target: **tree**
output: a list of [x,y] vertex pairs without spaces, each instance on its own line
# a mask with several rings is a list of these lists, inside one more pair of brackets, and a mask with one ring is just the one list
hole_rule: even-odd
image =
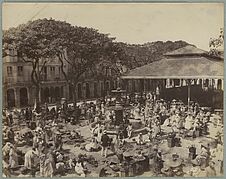
[[77,102],[76,95],[77,90],[76,88],[77,84],[81,79],[86,72],[91,72],[92,76],[97,78],[101,76],[104,80],[107,74],[105,72],[107,67],[112,68],[116,62],[118,51],[116,43],[113,42],[114,38],[109,38],[107,34],[98,33],[98,31],[90,28],[79,28],[73,29],[72,34],[69,45],[60,48],[62,52],[66,49],[67,53],[58,53],[58,56],[61,62],[61,67],[65,66],[64,65],[65,61],[69,64],[69,69],[71,70],[67,73],[61,68],[66,80],[71,88],[73,98],[74,106],[76,106],[76,100]]
[[[74,106],[76,106],[76,86],[83,74],[89,70],[96,73],[95,67],[103,60],[107,60],[111,63],[114,63],[114,58],[116,47],[114,41],[113,43],[114,38],[109,38],[107,34],[100,34],[96,29],[73,26],[68,23],[51,19],[42,19],[33,21],[21,25],[16,28],[12,28],[3,33],[3,38],[4,50],[12,46],[19,52],[18,57],[22,59],[26,63],[32,63],[32,68],[31,79],[36,88],[36,97],[37,101],[40,101],[40,87],[42,79],[43,68],[56,57],[61,63],[61,70],[69,86],[71,87],[72,91]],[[65,71],[64,66],[68,65],[69,72]]]
[[[16,28],[12,28],[8,30],[3,33],[3,47],[5,53],[8,48],[14,48],[18,52],[17,54],[18,58],[26,63],[30,63],[32,66],[31,79],[36,88],[36,101],[40,101],[40,90],[43,70],[47,63],[52,61],[56,57],[57,47],[60,43],[65,42],[64,43],[68,42],[63,38],[63,33],[67,33],[70,30],[71,26],[70,24],[62,22],[54,23],[57,21],[44,19],[42,20],[31,21],[26,24],[21,25]],[[58,40],[59,44],[55,44],[56,40]],[[9,54],[3,53],[6,55],[11,55]]]
[[220,34],[218,38],[210,38],[209,46],[210,48],[209,54],[217,57],[221,56],[221,52],[220,48],[223,48],[224,46],[224,31],[222,27],[220,30]]

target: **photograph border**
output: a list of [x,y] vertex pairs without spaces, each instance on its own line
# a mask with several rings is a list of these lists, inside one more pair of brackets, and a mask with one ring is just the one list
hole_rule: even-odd
[[[64,0],[66,1],[58,0],[0,0],[1,4],[6,3],[224,3],[224,22],[226,22],[225,19],[226,19],[225,10],[226,5],[224,0],[172,0],[174,1],[167,0],[169,1],[163,0],[104,0],[106,1],[100,0],[84,0],[86,1],[80,0]],[[226,153],[224,150],[224,172],[222,177],[209,177],[212,178],[226,178],[226,166],[225,162],[226,157]],[[2,86],[2,62],[0,65],[0,83]],[[2,99],[3,99],[3,92],[1,87],[0,89],[0,99]],[[138,177],[141,178],[149,178],[158,179],[162,177],[159,177]],[[0,16],[1,28],[2,26],[2,7]],[[0,162],[0,168],[1,166],[0,172],[0,176],[2,176],[2,162]],[[2,106],[2,100],[1,100],[0,105],[0,109],[2,112],[3,107]],[[226,98],[225,94],[226,92],[224,91],[224,104],[226,103]],[[0,118],[1,122],[0,126],[2,129],[2,114]],[[226,87],[226,83],[225,78],[224,78],[224,90]],[[226,143],[226,138],[224,134],[224,143],[225,145]],[[226,71],[224,68],[224,77],[225,77],[226,75]],[[1,147],[2,145],[2,137],[1,137],[0,142]],[[226,106],[225,104],[224,106],[224,113],[226,110]],[[224,57],[225,57],[226,56],[226,52],[224,49]],[[2,159],[2,152],[1,150],[0,159]],[[226,23],[224,23],[224,29],[226,29]],[[225,135],[226,133],[225,129],[226,129],[224,125],[224,133]],[[2,49],[0,53],[2,59]],[[2,130],[0,130],[0,132],[1,136],[2,136]],[[1,40],[0,45],[2,48],[2,42]],[[224,114],[224,123],[225,121],[225,112]],[[76,178],[74,177],[65,177],[68,178]],[[199,178],[207,178],[205,177],[196,177]],[[52,177],[55,178],[62,178],[60,177]],[[2,36],[2,29],[1,31],[1,38]],[[121,178],[127,178],[125,177],[118,177]],[[185,177],[188,178],[194,178],[192,177]],[[164,178],[170,178],[168,177],[163,177]],[[184,178],[182,177],[176,177],[179,178]],[[88,178],[92,178],[90,177],[85,177]],[[224,58],[224,62],[225,62],[225,58]],[[91,177],[94,178],[96,177]]]

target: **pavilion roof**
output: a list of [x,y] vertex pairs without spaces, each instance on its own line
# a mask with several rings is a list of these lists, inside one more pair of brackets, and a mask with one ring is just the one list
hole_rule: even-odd
[[193,46],[187,46],[185,47],[166,54],[166,56],[162,59],[141,67],[139,67],[130,71],[121,78],[126,79],[160,79],[164,78],[165,79],[169,78],[174,79],[192,79],[203,78],[201,79],[210,78],[223,78],[224,74],[224,60],[217,58],[209,56],[206,51],[197,48]]

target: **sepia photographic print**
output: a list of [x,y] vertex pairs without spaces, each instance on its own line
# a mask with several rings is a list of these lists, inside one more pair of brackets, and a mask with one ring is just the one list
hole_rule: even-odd
[[223,109],[224,77],[224,3],[16,3],[2,3],[2,76],[2,177],[139,177],[223,177],[224,113]]

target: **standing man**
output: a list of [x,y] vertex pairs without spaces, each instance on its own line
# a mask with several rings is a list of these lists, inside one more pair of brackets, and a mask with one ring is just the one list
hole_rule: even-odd
[[106,130],[105,129],[101,138],[101,145],[102,147],[101,154],[103,157],[107,157],[107,152],[109,144],[110,139],[108,135],[107,134]]
[[156,88],[156,99],[159,100],[160,98],[160,90],[158,86]]

